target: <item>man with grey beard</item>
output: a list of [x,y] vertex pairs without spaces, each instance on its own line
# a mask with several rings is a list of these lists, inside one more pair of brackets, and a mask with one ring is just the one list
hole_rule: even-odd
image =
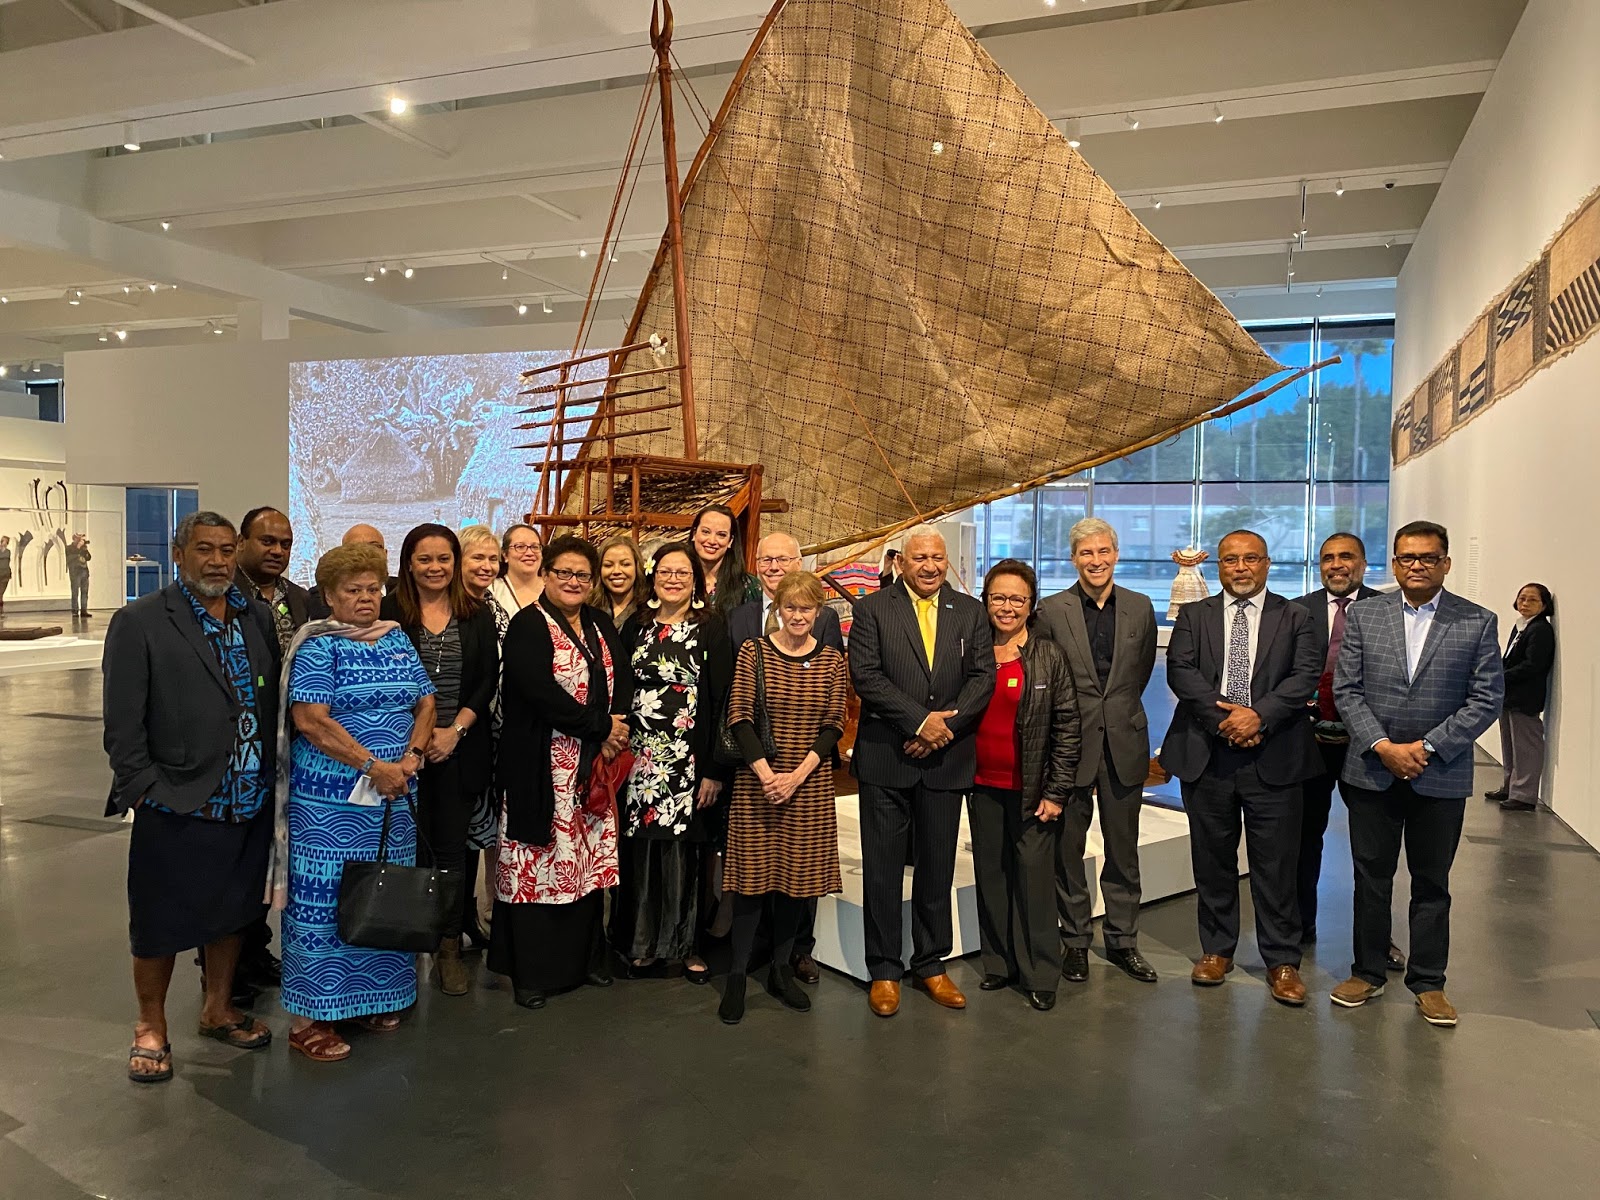
[[129,930],[139,1017],[130,1053],[129,1078],[138,1083],[160,1083],[173,1077],[165,1003],[177,953],[199,946],[203,953],[205,988],[197,1032],[236,1048],[255,1051],[270,1043],[271,1031],[233,1005],[231,994],[243,931],[263,914],[268,851],[273,835],[280,654],[271,618],[263,606],[248,601],[234,584],[238,535],[228,518],[203,510],[182,519],[172,540],[176,582],[117,611],[109,627],[103,656],[104,740],[114,777],[106,815],[134,812],[128,868]]

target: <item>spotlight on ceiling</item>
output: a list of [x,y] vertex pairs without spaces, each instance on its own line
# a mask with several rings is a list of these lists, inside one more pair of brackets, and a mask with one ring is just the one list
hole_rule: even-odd
[[125,329],[120,329],[115,331],[115,336],[119,342],[126,342],[128,335],[128,331]]
[[527,315],[528,307],[526,302],[520,300],[515,303],[514,308],[519,316]]
[[66,297],[68,304],[76,307],[81,304],[83,294],[81,289],[74,289],[67,290]]
[[397,95],[390,98],[388,106],[390,113],[397,116],[405,114],[408,110],[408,102],[402,97]]
[[123,131],[124,138],[123,149],[129,152],[137,152],[141,150],[142,146],[136,135],[132,124],[126,124]]
[[162,220],[160,223],[160,228],[164,231],[169,231],[171,227],[171,223],[170,220]]
[[1213,123],[1221,124],[1224,121],[1225,115],[1220,103],[1215,103],[1212,108],[1212,117]]
[[1336,181],[1334,192],[1336,196],[1342,196],[1345,192],[1345,186],[1341,178],[1341,180]]
[[548,296],[542,299],[541,305],[543,313],[548,315],[553,313],[553,305]]
[[7,376],[9,372],[9,367],[5,364],[0,364],[0,378],[3,378]]
[[1163,202],[1160,197],[1153,197],[1151,202],[1152,206],[1155,210],[1160,210],[1162,206]]
[[509,282],[509,269],[503,267],[501,275],[501,282]]
[[377,271],[374,266],[368,265],[365,270],[363,277],[364,281],[368,283],[374,283],[377,277]]
[[221,336],[224,332],[222,325],[218,322],[214,320],[208,320],[206,323],[206,329],[214,335]]
[[9,304],[9,296],[0,295],[0,304]]
[[1141,122],[1139,118],[1133,114],[1130,113],[1125,115],[1124,120],[1125,125],[1131,130],[1136,130],[1140,128]]
[[1075,149],[1081,147],[1082,129],[1082,118],[1075,117],[1069,119],[1066,123],[1065,133],[1069,146]]
[[588,258],[588,252],[586,248],[580,247],[579,254],[579,258]]
[[110,339],[110,335],[109,331],[103,330],[98,334],[98,341],[101,343],[107,343]]
[[401,264],[400,270],[403,278],[408,280],[413,278],[415,272],[413,267],[407,265]]
[[386,276],[389,269],[386,264],[380,264],[378,268],[378,274],[381,276]]

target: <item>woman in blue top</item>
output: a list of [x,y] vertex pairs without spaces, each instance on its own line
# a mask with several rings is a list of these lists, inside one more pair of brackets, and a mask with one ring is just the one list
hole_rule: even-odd
[[[295,736],[282,739],[290,748],[290,771],[279,831],[280,860],[287,866],[274,902],[282,907],[283,977],[280,1002],[292,1018],[290,1045],[316,1062],[347,1058],[351,1048],[333,1027],[335,1021],[357,1019],[373,1031],[391,1031],[417,996],[413,955],[347,946],[337,935],[337,898],[345,860],[376,860],[385,808],[390,808],[388,860],[413,864],[416,845],[411,806],[388,804],[395,798],[412,797],[434,722],[434,688],[409,638],[394,623],[377,620],[386,569],[384,555],[374,547],[358,545],[331,550],[318,563],[316,582],[332,611],[332,620],[313,622],[299,630],[285,666],[285,695]],[[363,775],[372,787],[356,789]]]

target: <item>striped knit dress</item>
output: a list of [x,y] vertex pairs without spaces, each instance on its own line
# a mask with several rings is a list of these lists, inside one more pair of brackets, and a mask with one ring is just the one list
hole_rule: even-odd
[[[842,890],[831,763],[825,759],[785,804],[775,805],[764,796],[759,780],[747,766],[737,769],[730,810],[723,884],[725,891],[748,896],[776,892],[795,898],[813,898]],[[765,703],[777,748],[773,769],[781,773],[798,767],[825,726],[842,731],[845,720],[847,673],[845,658],[834,648],[821,645],[801,659],[779,653],[768,639],[761,639],[766,687]],[[755,640],[739,649],[728,706],[729,723],[755,719]]]

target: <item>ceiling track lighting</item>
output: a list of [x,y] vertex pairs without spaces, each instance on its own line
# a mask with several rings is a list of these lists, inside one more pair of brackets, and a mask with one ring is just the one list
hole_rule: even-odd
[[1151,202],[1153,209],[1158,210],[1162,208],[1163,201],[1158,197],[1152,197]]
[[398,267],[403,278],[408,280],[413,278],[415,272],[413,267],[402,263]]
[[98,341],[101,343],[107,343],[110,339],[110,332],[107,330],[102,330],[98,336]]
[[171,220],[162,219],[159,224],[162,231],[169,231],[171,227]]
[[513,306],[519,316],[527,315],[528,307],[526,301],[518,300]]
[[5,364],[0,364],[0,378],[3,378],[7,376],[9,372],[9,367]]
[[1072,117],[1065,122],[1066,127],[1064,131],[1069,146],[1075,149],[1081,147],[1082,133],[1082,117]]
[[119,329],[115,331],[114,335],[119,342],[126,342],[128,335],[128,331],[125,329]]
[[391,114],[396,116],[403,115],[408,111],[409,105],[406,99],[397,95],[393,95],[389,100],[388,105],[388,109]]
[[9,296],[0,295],[0,305],[9,304]]
[[375,266],[369,264],[366,268],[363,277],[365,283],[375,283],[377,276],[377,270]]
[[1342,179],[1336,181],[1334,192],[1336,196],[1342,196],[1345,192],[1345,186]]
[[1212,105],[1212,119],[1213,123],[1220,124],[1225,120],[1225,114],[1219,102]]
[[123,149],[128,152],[137,152],[142,149],[142,145],[138,139],[133,124],[124,124],[123,135]]
[[553,313],[553,306],[549,297],[543,297],[541,303],[541,307],[544,314],[548,315]]
[[380,264],[378,268],[378,274],[381,276],[386,276],[389,269],[386,264]]
[[509,269],[503,266],[501,276],[501,282],[509,282]]
[[588,258],[588,252],[586,248],[580,247],[579,252],[579,258]]
[[69,305],[73,306],[77,306],[81,304],[83,295],[81,289],[72,288],[67,291],[65,297]]
[[1130,131],[1137,130],[1140,128],[1141,122],[1139,118],[1131,113],[1124,115],[1124,122]]

